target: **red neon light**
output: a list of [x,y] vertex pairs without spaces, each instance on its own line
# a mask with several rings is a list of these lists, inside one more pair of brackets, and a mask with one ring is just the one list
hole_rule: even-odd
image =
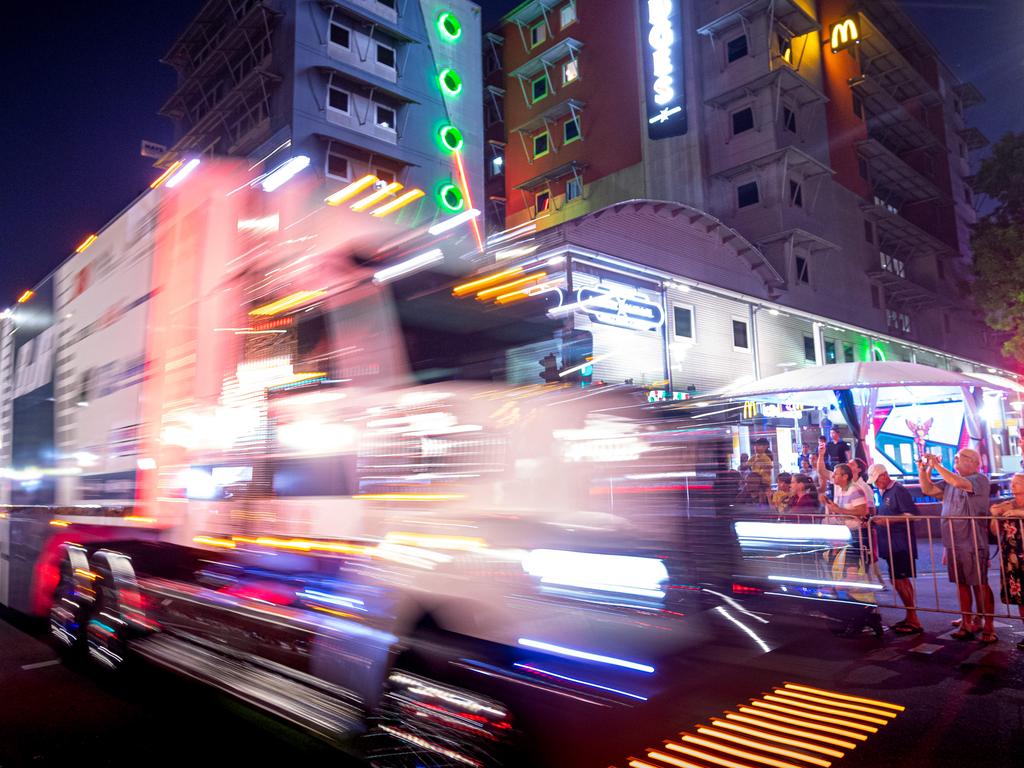
[[[463,193],[467,205],[470,209],[475,208],[471,199],[469,185],[460,150],[453,153]],[[478,247],[478,249],[482,251],[484,247],[481,233],[477,219],[479,217],[474,217],[470,221]]]

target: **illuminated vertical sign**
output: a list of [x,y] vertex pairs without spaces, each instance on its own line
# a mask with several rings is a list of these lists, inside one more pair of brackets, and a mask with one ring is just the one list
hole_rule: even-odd
[[836,53],[860,43],[859,26],[855,18],[847,17],[831,25],[830,30],[830,40],[832,53]]
[[646,111],[649,139],[661,139],[685,134],[687,130],[687,119],[684,88],[682,46],[682,18],[679,0],[639,0],[641,23],[641,45],[645,71]]

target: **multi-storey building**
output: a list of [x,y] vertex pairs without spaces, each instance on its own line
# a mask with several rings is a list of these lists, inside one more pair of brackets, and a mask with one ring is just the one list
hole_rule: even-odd
[[291,157],[307,156],[323,190],[333,191],[371,174],[377,187],[390,189],[382,203],[406,195],[410,204],[395,216],[416,224],[477,205],[473,197],[483,193],[479,7],[468,0],[336,0],[209,0],[163,57],[178,73],[178,85],[161,110],[175,121],[178,137],[161,164],[207,154],[246,157],[256,170],[270,171]]

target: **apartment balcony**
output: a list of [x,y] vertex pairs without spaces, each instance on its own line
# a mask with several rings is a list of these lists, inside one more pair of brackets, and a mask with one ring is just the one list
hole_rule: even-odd
[[896,274],[888,269],[879,268],[866,271],[867,278],[883,289],[889,306],[907,313],[916,313],[930,309],[941,309],[954,310],[963,308],[956,301],[913,280]]
[[868,166],[870,182],[876,195],[882,199],[899,206],[908,203],[936,200],[944,196],[936,184],[917,171],[877,140],[870,138],[855,145],[858,155]]
[[817,103],[823,103],[828,100],[824,93],[790,67],[784,67],[767,72],[738,86],[708,98],[705,103],[714,108],[724,109],[737,102],[750,97],[763,89],[772,88],[774,113],[779,112],[783,98],[799,107]]
[[907,261],[922,257],[954,257],[958,255],[948,245],[902,216],[895,207],[878,198],[873,202],[866,201],[860,205],[862,212],[866,219],[873,222],[877,228],[879,250]]
[[347,20],[357,22],[372,38],[373,32],[380,32],[400,43],[424,43],[423,39],[409,35],[398,26],[396,22],[383,16],[351,2],[342,2],[338,0],[319,0],[319,4],[334,18],[338,15],[344,16]]
[[874,15],[862,13],[861,18],[859,45],[856,46],[862,74],[872,79],[898,102],[917,99],[928,106],[940,103],[942,98],[920,72],[904,56],[899,45],[895,44],[876,24]]
[[977,128],[973,127],[968,127],[957,131],[958,135],[962,139],[969,150],[979,150],[989,146],[991,142],[984,133]]
[[883,143],[893,152],[898,155],[938,146],[940,142],[937,136],[916,118],[897,100],[883,83],[871,76],[864,74],[850,80],[851,90],[859,97],[867,116],[869,135]]
[[580,40],[570,37],[566,37],[537,54],[509,73],[510,77],[519,80],[525,102],[528,108],[532,109],[534,101],[527,87],[542,73],[547,75],[547,87],[551,95],[557,95],[558,86],[561,82],[561,78],[554,76],[552,70],[559,62],[567,58],[575,62],[583,44]]
[[[770,13],[770,21],[784,28],[795,38],[821,29],[820,25],[814,17],[808,14],[797,0],[751,0],[719,16],[700,27],[697,33],[710,37],[713,41],[719,37],[721,33],[733,28],[737,23],[742,24],[746,32],[752,19],[762,14]],[[769,31],[774,34],[773,24],[769,24]]]

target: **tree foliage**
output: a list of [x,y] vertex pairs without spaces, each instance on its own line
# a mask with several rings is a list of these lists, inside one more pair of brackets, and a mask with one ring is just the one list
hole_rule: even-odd
[[1024,134],[1008,133],[995,145],[990,156],[983,161],[974,183],[974,189],[988,198],[992,207],[973,228],[971,243],[973,252],[975,281],[973,287],[976,302],[985,315],[986,323],[995,330],[1009,333],[1010,337],[1003,346],[1003,354],[1024,363]]

